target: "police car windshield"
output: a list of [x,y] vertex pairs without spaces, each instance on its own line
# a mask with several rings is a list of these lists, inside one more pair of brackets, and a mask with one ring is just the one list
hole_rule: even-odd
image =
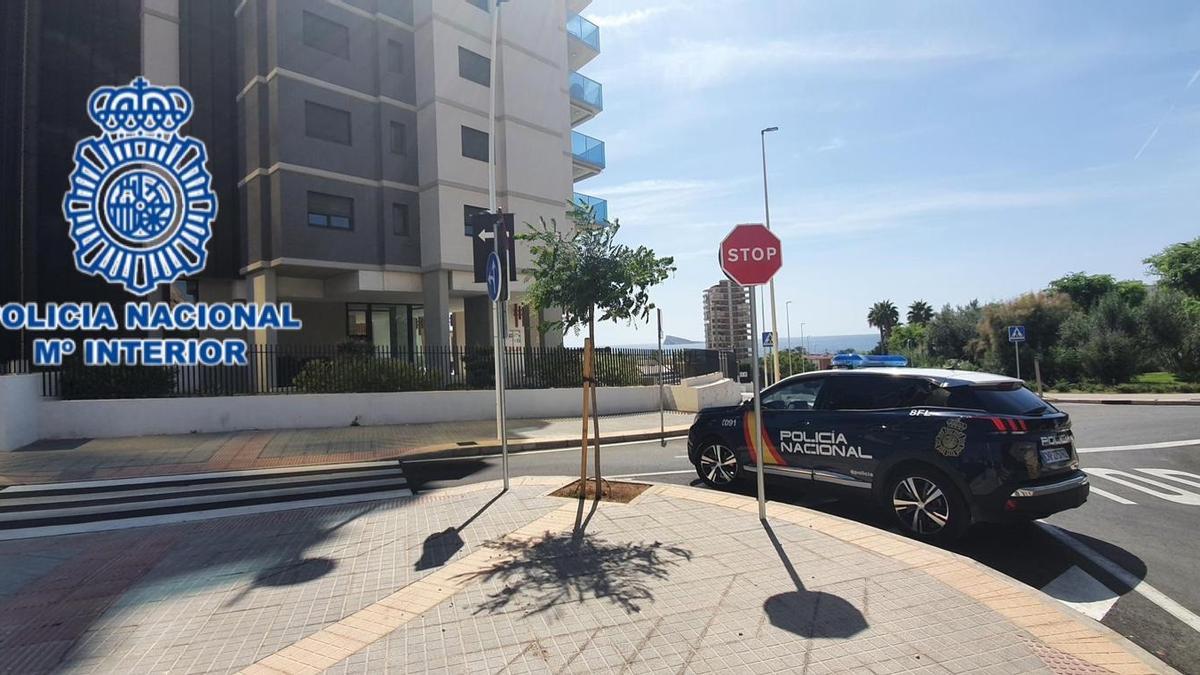
[[951,397],[953,407],[982,409],[990,413],[1010,415],[1039,415],[1056,411],[1033,392],[1024,387],[1004,388],[961,387],[956,389]]

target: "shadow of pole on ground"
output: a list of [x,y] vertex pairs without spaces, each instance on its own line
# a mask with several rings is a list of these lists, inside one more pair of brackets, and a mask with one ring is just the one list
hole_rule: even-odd
[[860,611],[843,598],[826,592],[805,590],[799,575],[770,524],[763,520],[763,528],[797,590],[773,595],[765,601],[763,607],[770,623],[776,627],[806,638],[849,638],[865,630],[868,626],[865,618]]

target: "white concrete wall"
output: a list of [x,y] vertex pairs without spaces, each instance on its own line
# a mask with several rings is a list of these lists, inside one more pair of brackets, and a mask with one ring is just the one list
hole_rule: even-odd
[[[29,398],[34,407],[23,416],[40,419],[38,438],[91,438],[217,432],[258,429],[316,428],[348,426],[357,419],[360,425],[371,425],[482,420],[494,418],[495,398],[491,390],[471,391],[282,395],[160,399],[67,401],[41,400],[40,381],[34,376],[37,387]],[[580,414],[582,389],[511,390],[506,398],[510,418],[574,417]],[[607,387],[599,389],[599,413],[615,414],[658,410],[658,387],[643,387]]]
[[0,376],[0,452],[10,451],[39,440],[39,417],[42,388],[41,374]]

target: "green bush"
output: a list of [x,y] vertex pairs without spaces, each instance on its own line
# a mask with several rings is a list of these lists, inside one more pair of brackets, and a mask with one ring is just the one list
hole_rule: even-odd
[[596,381],[599,386],[637,386],[643,384],[641,373],[636,359],[632,357],[610,354],[598,354],[596,356]]
[[431,390],[438,388],[439,378],[405,361],[395,359],[350,355],[328,359],[314,360],[307,363],[293,381],[294,386],[300,391],[308,393],[363,393]]
[[176,379],[174,371],[167,368],[142,366],[84,366],[78,363],[67,366],[61,371],[60,396],[65,400],[116,399],[161,398],[171,396],[174,392]]

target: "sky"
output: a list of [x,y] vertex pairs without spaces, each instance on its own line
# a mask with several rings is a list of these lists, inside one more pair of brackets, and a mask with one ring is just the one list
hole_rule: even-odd
[[[652,293],[669,334],[703,341],[702,290],[721,279],[716,247],[733,224],[764,221],[760,128],[779,126],[766,140],[772,229],[783,239],[784,266],[776,278],[779,331],[786,337],[784,302],[789,301],[793,334],[826,335],[872,333],[864,318],[872,302],[889,299],[902,308],[920,298],[936,306],[1008,299],[1076,270],[1146,280],[1143,259],[1172,243],[1200,236],[1200,4],[1193,2],[939,2],[752,0],[595,0],[582,14],[600,26],[601,54],[580,71],[603,84],[604,111],[576,129],[606,142],[607,170],[574,186],[577,191],[608,199],[610,216],[621,220],[620,240],[675,257],[678,271]],[[654,342],[653,326],[598,325],[599,344]]]

